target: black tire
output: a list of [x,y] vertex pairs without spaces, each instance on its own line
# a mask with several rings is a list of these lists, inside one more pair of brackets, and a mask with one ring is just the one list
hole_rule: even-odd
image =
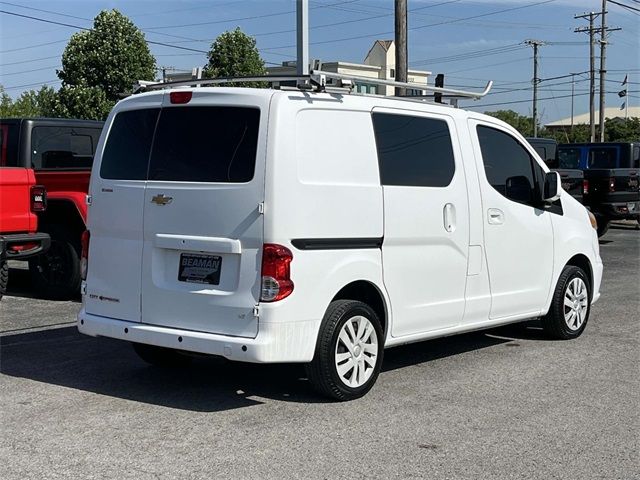
[[[586,327],[590,313],[590,306],[592,295],[590,282],[586,274],[581,268],[567,264],[563,270],[559,278],[553,297],[549,312],[542,319],[543,328],[548,336],[554,339],[560,339],[565,340],[577,338],[581,335]],[[569,321],[565,319],[565,315],[571,313],[571,307],[565,306],[565,295],[570,287],[571,282],[575,279],[579,279],[583,283],[586,288],[586,313],[584,313],[583,320],[579,328],[574,328],[569,326]]]
[[45,253],[29,260],[30,277],[36,294],[42,298],[57,300],[66,300],[74,298],[79,295],[81,283],[80,269],[79,238],[70,238],[69,234],[61,229],[51,227],[44,230],[51,235],[51,244],[49,250]]
[[2,298],[6,292],[7,287],[8,283],[8,265],[6,261],[3,261],[0,265],[0,299],[3,299]]
[[164,347],[138,343],[132,343],[133,349],[140,358],[149,364],[158,367],[167,368],[171,368],[184,366],[190,363],[190,358],[176,350]]
[[[367,305],[361,302],[352,300],[337,300],[330,304],[322,321],[320,329],[313,361],[306,365],[307,375],[314,388],[320,393],[331,398],[343,401],[352,400],[363,396],[372,388],[379,374],[383,360],[384,342],[383,332],[380,321],[376,313]],[[335,360],[336,348],[342,327],[355,316],[365,317],[373,327],[377,341],[377,353],[375,359],[375,364],[372,368],[369,378],[360,386],[352,387],[343,382],[339,375]],[[365,355],[365,350],[358,349],[360,355]],[[355,368],[351,371],[351,375],[356,375]]]
[[610,226],[611,220],[606,217],[599,215],[596,217],[597,223],[597,234],[599,238],[605,235],[607,232]]

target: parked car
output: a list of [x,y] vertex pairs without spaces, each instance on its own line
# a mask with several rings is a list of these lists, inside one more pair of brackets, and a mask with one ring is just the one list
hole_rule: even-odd
[[5,167],[7,151],[7,132],[0,129],[0,276],[0,300],[5,293],[8,283],[9,273],[8,260],[24,260],[41,254],[46,251],[50,243],[49,235],[37,231],[38,220],[36,213],[44,211],[46,207],[46,192],[43,186],[36,184],[33,170],[25,168],[17,168]]
[[583,206],[560,188],[558,176],[541,163],[531,146],[515,129],[495,118],[442,105],[389,98],[290,90],[203,87],[144,93],[120,101],[109,116],[97,150],[91,178],[88,232],[83,237],[83,303],[77,319],[80,333],[130,341],[141,358],[155,365],[173,365],[186,357],[181,352],[198,352],[246,362],[305,362],[310,381],[324,395],[343,400],[361,397],[373,386],[382,365],[383,348],[540,317],[548,334],[555,338],[574,339],[584,331],[592,303],[598,299],[603,268],[593,218]]
[[35,172],[36,182],[45,187],[48,193],[48,209],[38,213],[40,230],[51,235],[51,248],[44,254],[30,259],[29,266],[33,286],[40,296],[53,299],[67,299],[79,294],[81,278],[79,264],[81,236],[86,224],[86,199],[92,162],[103,123],[94,121],[67,119],[18,118],[14,119],[0,119],[0,129],[7,132],[9,145],[5,165],[33,169]]
[[639,187],[640,171],[640,143],[585,143],[581,144],[561,144],[558,148],[559,168],[581,168],[584,172],[585,180],[588,184],[588,192],[585,196],[584,202],[596,216],[598,224],[598,232],[600,236],[605,234],[612,220],[640,220],[640,191]]
[[584,196],[588,194],[589,188],[589,183],[584,178],[582,170],[575,168],[560,168],[557,153],[557,148],[558,144],[555,139],[526,137],[526,139],[533,147],[550,169],[558,172],[561,178],[561,182],[562,188],[574,197],[578,202],[584,203]]

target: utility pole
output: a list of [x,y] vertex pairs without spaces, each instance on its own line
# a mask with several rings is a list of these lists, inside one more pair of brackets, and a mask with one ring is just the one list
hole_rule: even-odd
[[[407,29],[407,0],[395,0],[395,80],[401,82],[407,82],[408,64]],[[405,88],[396,87],[395,92],[395,96],[405,96]]]
[[309,32],[308,23],[309,13],[308,0],[296,0],[297,36],[297,49],[296,72],[300,76],[309,74]]
[[537,92],[538,84],[540,80],[538,77],[538,48],[544,44],[544,42],[537,40],[526,40],[524,43],[533,47],[533,77],[532,81],[533,89],[533,101],[532,113],[533,119],[533,137],[536,138],[538,129],[537,102]]
[[571,72],[571,120],[570,131],[573,132],[574,124],[574,102],[575,80],[575,74]]
[[590,102],[590,107],[589,111],[590,115],[590,142],[595,142],[595,60],[595,37],[596,29],[594,26],[594,22],[598,15],[594,12],[592,12],[579,15],[574,15],[575,19],[581,18],[589,20],[589,27],[580,27],[575,29],[574,32],[578,33],[583,32],[588,32],[590,40],[590,92],[589,96]]
[[607,0],[602,0],[602,9],[600,15],[601,19],[600,38],[600,73],[599,100],[599,141],[604,143],[605,106],[605,98],[606,88],[605,84],[606,70],[606,58],[607,32],[611,31],[622,30],[619,28],[609,28],[606,24],[606,8]]

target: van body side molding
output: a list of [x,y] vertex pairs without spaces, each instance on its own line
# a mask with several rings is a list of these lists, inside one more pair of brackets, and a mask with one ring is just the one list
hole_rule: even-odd
[[325,238],[303,239],[293,239],[291,242],[293,246],[300,250],[330,250],[353,249],[368,249],[381,248],[383,241],[383,237],[375,237],[373,238]]

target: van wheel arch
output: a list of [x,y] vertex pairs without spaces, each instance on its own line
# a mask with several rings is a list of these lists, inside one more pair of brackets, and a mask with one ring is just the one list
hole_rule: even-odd
[[576,254],[567,262],[565,266],[575,266],[580,268],[586,273],[588,281],[589,281],[590,291],[593,286],[593,272],[590,260],[585,255],[581,254]]
[[380,320],[384,335],[386,337],[388,326],[388,317],[387,306],[384,297],[378,287],[372,282],[365,280],[358,280],[350,283],[341,288],[332,299],[329,303],[339,300],[353,300],[362,302],[372,308]]

